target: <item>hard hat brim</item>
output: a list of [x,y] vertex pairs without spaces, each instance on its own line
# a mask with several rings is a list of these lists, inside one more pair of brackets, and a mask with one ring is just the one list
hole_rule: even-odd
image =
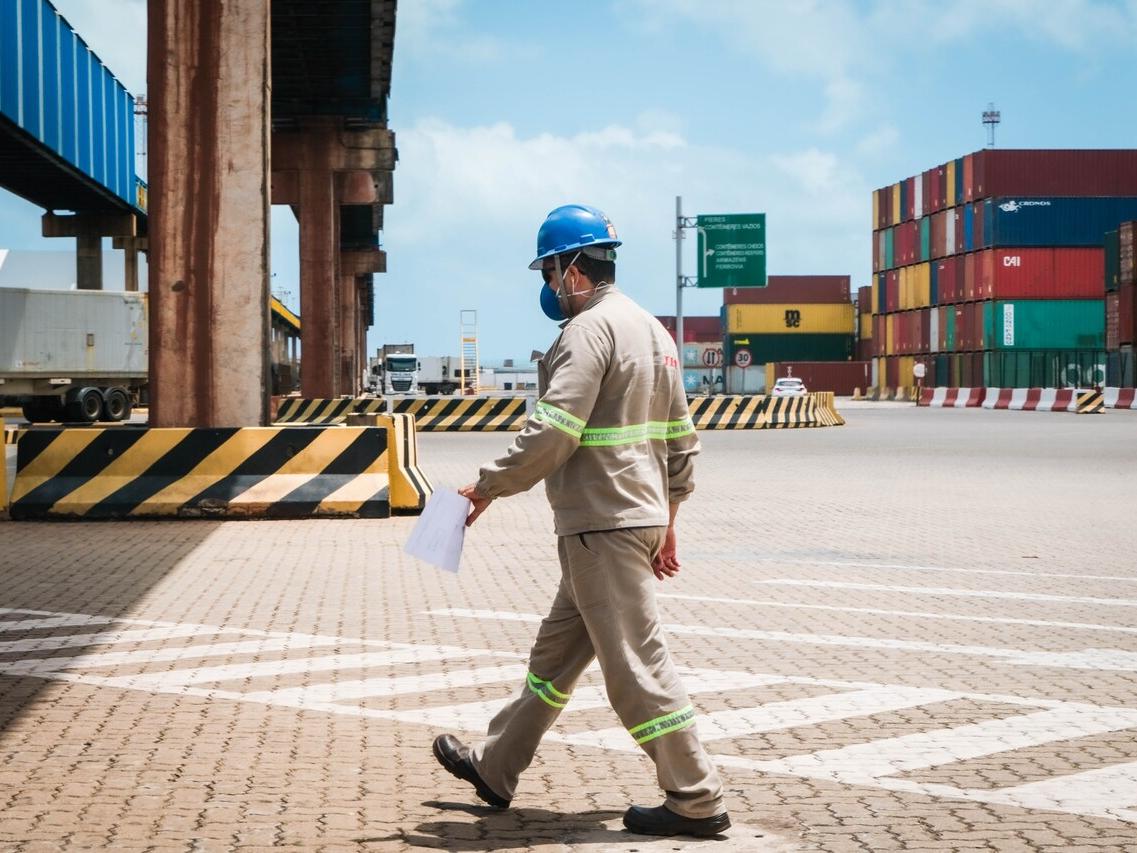
[[623,243],[618,240],[606,240],[589,242],[582,238],[580,243],[554,247],[553,249],[540,255],[531,262],[528,268],[532,270],[540,270],[545,259],[578,250],[590,257],[601,260],[615,260],[615,258],[607,255],[608,250],[613,250]]

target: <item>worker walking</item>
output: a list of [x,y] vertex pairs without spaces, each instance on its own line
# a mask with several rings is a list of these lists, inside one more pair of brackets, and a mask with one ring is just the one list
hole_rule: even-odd
[[474,785],[481,800],[507,808],[546,731],[570,702],[574,686],[594,657],[598,658],[610,702],[632,739],[653,759],[665,800],[659,807],[630,806],[623,824],[635,833],[712,836],[730,827],[718,775],[696,734],[694,710],[673,665],[659,623],[654,584],[679,572],[675,530],[676,511],[693,490],[693,458],[700,448],[688,411],[675,344],[659,322],[615,287],[616,230],[601,210],[581,205],[566,205],[551,211],[538,232],[536,258],[529,267],[542,273],[541,306],[549,317],[561,323],[561,334],[539,363],[539,398],[532,417],[504,456],[481,468],[477,481],[459,491],[473,503],[466,524],[472,524],[494,499],[524,492],[543,479],[554,514],[561,570],[559,589],[531,650],[528,677],[513,700],[492,719],[485,739],[468,748],[447,733],[434,741],[434,755],[450,773]]

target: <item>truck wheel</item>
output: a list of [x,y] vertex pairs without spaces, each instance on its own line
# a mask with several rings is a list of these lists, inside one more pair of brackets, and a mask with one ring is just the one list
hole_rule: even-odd
[[112,422],[120,422],[130,417],[131,405],[130,397],[124,389],[119,387],[112,387],[105,392],[102,411],[103,419]]
[[104,401],[102,393],[96,388],[83,388],[78,390],[74,396],[65,406],[65,413],[68,420],[86,423],[95,423],[102,414]]

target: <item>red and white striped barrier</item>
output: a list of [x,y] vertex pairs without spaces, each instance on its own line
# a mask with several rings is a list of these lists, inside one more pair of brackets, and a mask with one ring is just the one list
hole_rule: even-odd
[[1123,409],[1137,409],[1137,389],[1129,388],[1105,387],[1103,391],[1104,403],[1106,408]]
[[926,388],[922,390],[920,398],[917,402],[917,406],[959,408],[979,407],[983,400],[986,389],[980,388],[953,388],[938,387],[930,389]]
[[988,409],[1002,409],[1032,411],[1061,411],[1076,412],[1078,408],[1078,391],[1074,389],[1034,388],[988,388],[982,407]]

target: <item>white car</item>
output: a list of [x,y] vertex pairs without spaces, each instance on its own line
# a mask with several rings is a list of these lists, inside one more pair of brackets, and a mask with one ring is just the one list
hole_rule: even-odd
[[808,393],[806,387],[800,378],[782,378],[776,380],[769,394],[774,397],[792,397],[803,396]]

